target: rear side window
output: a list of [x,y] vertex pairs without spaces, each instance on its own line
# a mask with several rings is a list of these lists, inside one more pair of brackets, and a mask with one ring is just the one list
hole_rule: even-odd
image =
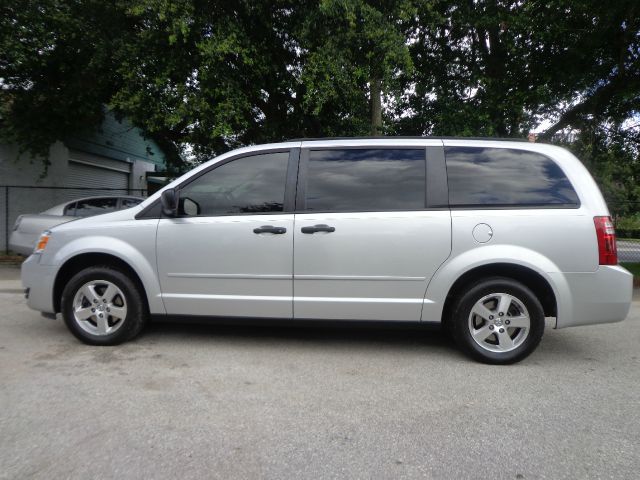
[[120,208],[123,209],[127,209],[137,205],[142,202],[142,199],[141,199],[122,198],[124,199],[121,199],[121,204]]
[[74,202],[65,207],[63,213],[64,216],[75,216],[76,203]]
[[539,153],[514,149],[465,147],[445,147],[450,206],[519,206],[542,207],[546,206],[574,208],[579,206],[579,200],[575,191],[564,173],[556,163],[549,158]]
[[86,200],[77,202],[76,212],[75,215],[81,217],[87,217],[112,212],[116,210],[117,202],[117,198],[100,198],[98,199]]
[[413,210],[425,208],[425,149],[330,149],[326,150],[310,150],[309,157],[306,191],[306,211],[362,211]]

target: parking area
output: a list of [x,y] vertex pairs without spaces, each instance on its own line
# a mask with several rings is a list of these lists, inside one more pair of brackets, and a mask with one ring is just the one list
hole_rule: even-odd
[[307,329],[152,324],[137,341],[117,347],[88,347],[71,337],[61,321],[46,320],[27,308],[20,293],[0,292],[0,478],[244,478],[493,478],[497,479],[638,478],[640,467],[640,299],[637,295],[630,316],[623,323],[555,331],[549,328],[538,350],[522,363],[507,367],[484,366],[463,358],[445,336],[437,332],[397,330]]

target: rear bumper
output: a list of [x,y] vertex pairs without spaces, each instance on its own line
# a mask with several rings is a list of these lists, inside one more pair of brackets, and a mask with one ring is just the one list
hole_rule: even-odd
[[574,326],[618,322],[624,320],[628,314],[631,306],[633,285],[633,277],[625,268],[618,266],[600,266],[596,272],[588,273],[550,273],[557,286],[564,285],[557,292],[558,311],[556,328],[562,328]]
[[39,264],[40,255],[31,255],[27,260],[23,262],[21,270],[21,278],[24,289],[28,289],[27,305],[32,309],[45,313],[55,313],[53,302],[53,288],[58,267]]
[[22,255],[29,256],[33,252],[38,236],[37,234],[33,234],[23,233],[17,230],[12,232],[9,241],[9,249],[14,252]]

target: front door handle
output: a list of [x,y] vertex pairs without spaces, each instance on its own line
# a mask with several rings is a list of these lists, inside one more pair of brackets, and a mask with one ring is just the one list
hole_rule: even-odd
[[323,224],[318,224],[318,225],[303,227],[301,228],[301,232],[305,234],[312,234],[318,232],[325,232],[330,233],[335,232],[335,227],[330,226]]
[[256,234],[268,233],[277,234],[282,234],[286,233],[286,228],[284,227],[280,227],[268,225],[267,225],[256,228],[252,230]]

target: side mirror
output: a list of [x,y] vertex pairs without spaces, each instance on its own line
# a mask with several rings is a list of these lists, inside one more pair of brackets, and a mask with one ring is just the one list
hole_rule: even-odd
[[201,212],[199,204],[193,200],[189,198],[179,199],[180,211],[189,216],[198,216]]
[[162,212],[164,216],[171,217],[175,217],[177,214],[177,195],[175,189],[170,189],[162,191],[161,198]]

